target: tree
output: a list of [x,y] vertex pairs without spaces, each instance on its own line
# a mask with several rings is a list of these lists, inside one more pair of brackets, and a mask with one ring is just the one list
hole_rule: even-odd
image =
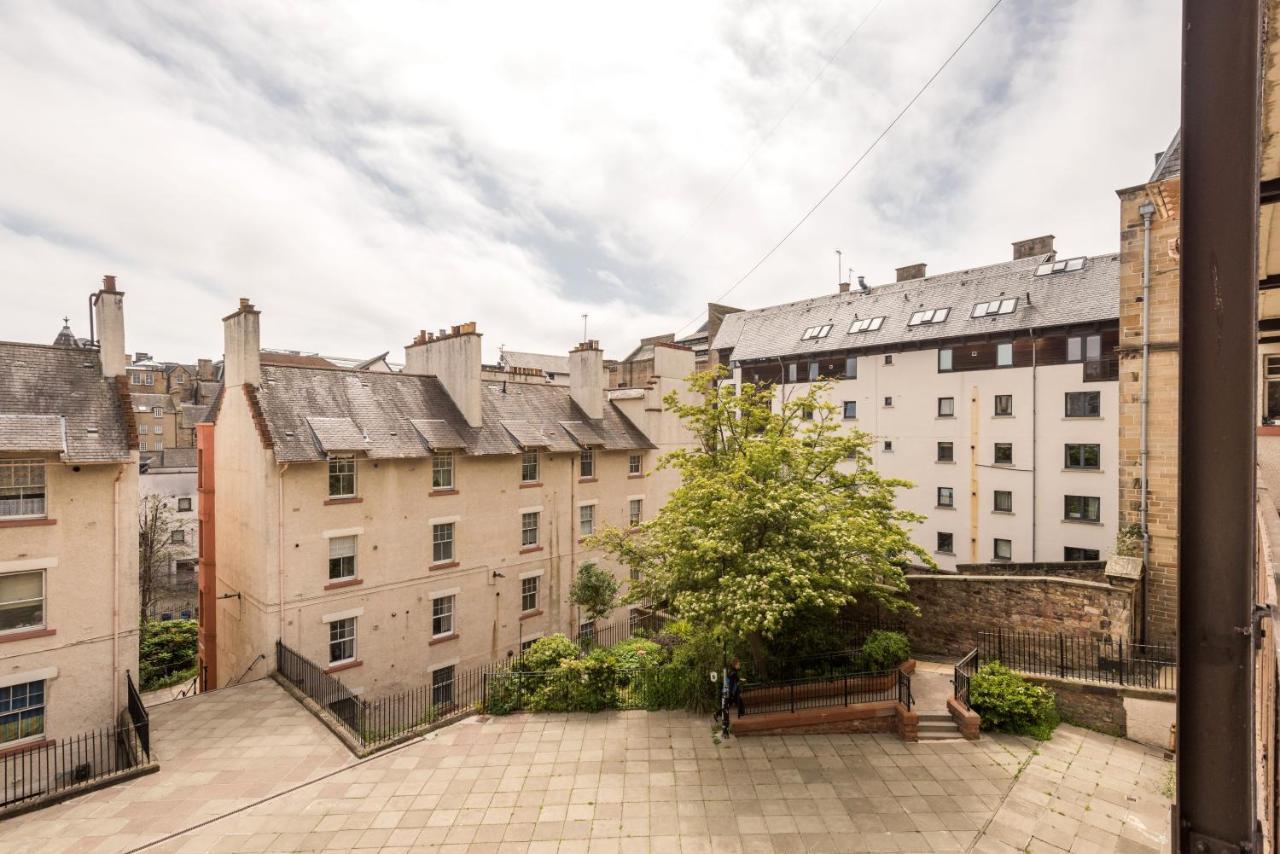
[[584,616],[594,623],[608,614],[615,607],[619,585],[611,573],[599,568],[594,562],[585,562],[579,567],[577,575],[570,588],[570,598],[572,603],[580,608]]
[[659,464],[680,471],[682,482],[653,520],[637,532],[606,527],[592,542],[638,574],[627,599],[668,602],[680,617],[720,638],[748,640],[757,669],[764,671],[767,641],[816,619],[833,619],[844,607],[860,600],[874,600],[892,610],[907,607],[904,568],[912,564],[936,566],[926,552],[911,541],[907,527],[925,518],[895,507],[896,492],[912,484],[880,476],[871,463],[871,437],[858,430],[843,430],[834,406],[823,398],[828,384],[813,383],[806,394],[784,398],[775,412],[773,388],[743,383],[739,389],[719,382],[725,375],[722,368],[690,377],[696,401],[683,404],[675,393],[664,402],[694,434],[695,446],[668,453]]
[[[145,495],[139,504],[139,580],[141,621],[146,622],[158,597],[168,589],[169,572],[174,560],[186,557],[194,535],[193,525],[178,517],[174,508],[162,495]],[[175,532],[181,535],[175,543]]]

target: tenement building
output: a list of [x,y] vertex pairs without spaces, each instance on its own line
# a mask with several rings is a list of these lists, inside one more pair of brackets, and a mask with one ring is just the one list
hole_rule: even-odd
[[73,341],[52,346],[0,342],[0,561],[0,756],[114,724],[126,701],[126,671],[137,672],[138,648],[138,452],[126,371],[122,293],[109,275],[93,300],[99,346]]
[[914,536],[944,570],[962,563],[1098,560],[1112,552],[1117,530],[1117,335],[1119,260],[1116,255],[1058,258],[1049,235],[1015,243],[1012,261],[927,277],[923,263],[899,269],[896,282],[877,287],[842,285],[836,294],[726,316],[712,346],[731,367],[732,381],[771,384],[779,398],[805,393],[810,383],[826,379],[839,418],[874,437],[873,458],[880,472],[914,484],[900,494],[901,506],[927,517]]
[[[582,342],[567,357],[568,385],[485,380],[481,362],[481,336],[472,322],[415,338],[406,348],[402,372],[270,363],[260,355],[260,312],[246,301],[225,320],[224,391],[198,438],[201,539],[201,654],[205,689],[269,674],[277,639],[327,670],[358,694],[372,697],[403,688],[430,685],[444,698],[458,668],[505,659],[545,633],[577,633],[584,620],[569,601],[569,587],[580,565],[590,560],[625,577],[582,541],[602,526],[635,527],[650,518],[673,486],[674,473],[654,469],[660,454],[688,439],[661,406],[661,396],[680,387],[694,365],[690,349],[661,347],[654,381],[644,389],[607,390],[601,349],[595,341]],[[629,619],[621,607],[610,619]]]

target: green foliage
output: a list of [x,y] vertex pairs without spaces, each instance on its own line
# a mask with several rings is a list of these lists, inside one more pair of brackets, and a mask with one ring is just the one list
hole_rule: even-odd
[[893,609],[906,607],[904,566],[935,564],[910,538],[908,527],[924,518],[895,507],[896,492],[910,483],[882,477],[874,469],[869,435],[847,430],[827,396],[828,384],[812,383],[807,394],[788,397],[773,407],[774,389],[744,383],[735,395],[732,386],[719,384],[724,368],[690,377],[691,395],[669,395],[664,402],[692,432],[696,446],[672,451],[659,464],[680,471],[681,482],[657,516],[638,532],[606,527],[588,541],[639,574],[627,593],[628,601],[664,601],[706,636],[751,638],[759,664],[765,641],[790,632],[816,616],[832,617],[851,603],[868,598]]
[[1141,555],[1143,536],[1143,529],[1140,524],[1134,523],[1123,527],[1117,534],[1114,554],[1126,557],[1136,557]]
[[858,658],[861,669],[869,671],[881,671],[896,668],[910,657],[910,648],[907,635],[896,631],[874,630],[869,634],[860,651]]
[[526,672],[544,672],[553,670],[560,666],[561,662],[578,658],[581,654],[578,645],[563,634],[558,633],[537,639],[518,659],[515,665],[515,669]]
[[617,684],[616,668],[605,650],[596,650],[585,658],[562,661],[559,667],[546,673],[536,674],[534,688],[525,704],[525,708],[530,711],[560,712],[577,711],[597,712],[614,705],[616,700]]
[[586,618],[592,621],[596,621],[608,615],[615,605],[619,588],[619,584],[612,574],[599,568],[594,562],[584,562],[579,568],[576,576],[570,588],[570,601],[579,607]]
[[1044,687],[1034,685],[998,662],[990,662],[981,666],[970,682],[970,706],[981,716],[983,728],[1031,736],[1039,740],[1048,740],[1059,721],[1054,692]]
[[171,620],[167,621],[147,621],[142,624],[139,650],[140,690],[147,691],[182,683],[196,676],[197,664],[198,623],[194,620]]
[[653,669],[661,666],[667,662],[667,651],[659,644],[644,638],[634,637],[614,645],[606,651],[619,670]]

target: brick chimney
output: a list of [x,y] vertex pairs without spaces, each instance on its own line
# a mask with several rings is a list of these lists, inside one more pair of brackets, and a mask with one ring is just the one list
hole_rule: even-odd
[[900,282],[924,278],[926,269],[926,264],[922,262],[896,268],[896,281]]
[[603,365],[603,354],[598,341],[590,340],[577,345],[569,354],[569,368],[570,394],[573,400],[590,419],[597,420],[603,418],[604,392],[607,380]]
[[1019,260],[1035,256],[1042,256],[1054,253],[1054,235],[1045,235],[1029,239],[1013,242],[1013,260]]
[[845,294],[849,293],[851,286],[850,282],[844,281],[846,282],[840,282],[838,286],[838,290],[840,294]]
[[223,319],[224,331],[224,382],[227,387],[246,385],[257,386],[261,384],[260,336],[260,313],[247,298],[240,298],[237,310]]
[[102,372],[105,377],[124,376],[128,362],[125,345],[123,311],[123,292],[117,290],[115,275],[107,275],[103,277],[102,288],[98,291],[93,300],[96,330],[99,346]]
[[421,331],[405,349],[405,362],[404,373],[436,376],[471,427],[482,426],[481,334],[477,332],[475,322],[467,322],[436,333]]

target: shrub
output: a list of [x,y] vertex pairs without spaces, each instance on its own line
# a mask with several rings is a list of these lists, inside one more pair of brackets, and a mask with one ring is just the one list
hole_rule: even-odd
[[580,655],[579,647],[563,634],[558,633],[538,639],[520,656],[515,665],[515,669],[525,672],[545,672],[555,670],[563,661],[577,659]]
[[139,652],[139,690],[153,690],[187,681],[195,676],[197,668],[198,623],[194,620],[172,620],[168,621],[147,621],[142,624]]
[[641,637],[634,637],[614,645],[607,651],[618,669],[625,671],[658,667],[666,662],[667,658],[666,650],[659,644]]
[[998,662],[990,662],[981,666],[970,682],[970,706],[982,717],[982,728],[1031,736],[1040,740],[1047,740],[1059,722],[1055,696],[1051,690],[1031,683]]
[[565,712],[576,711],[597,712],[614,705],[616,698],[616,669],[605,651],[600,650],[582,659],[564,660],[557,669],[538,675],[542,683],[532,693],[526,705],[527,710]]
[[905,634],[895,631],[875,630],[869,634],[859,653],[859,665],[863,670],[880,671],[896,668],[910,657],[910,649],[908,640]]

